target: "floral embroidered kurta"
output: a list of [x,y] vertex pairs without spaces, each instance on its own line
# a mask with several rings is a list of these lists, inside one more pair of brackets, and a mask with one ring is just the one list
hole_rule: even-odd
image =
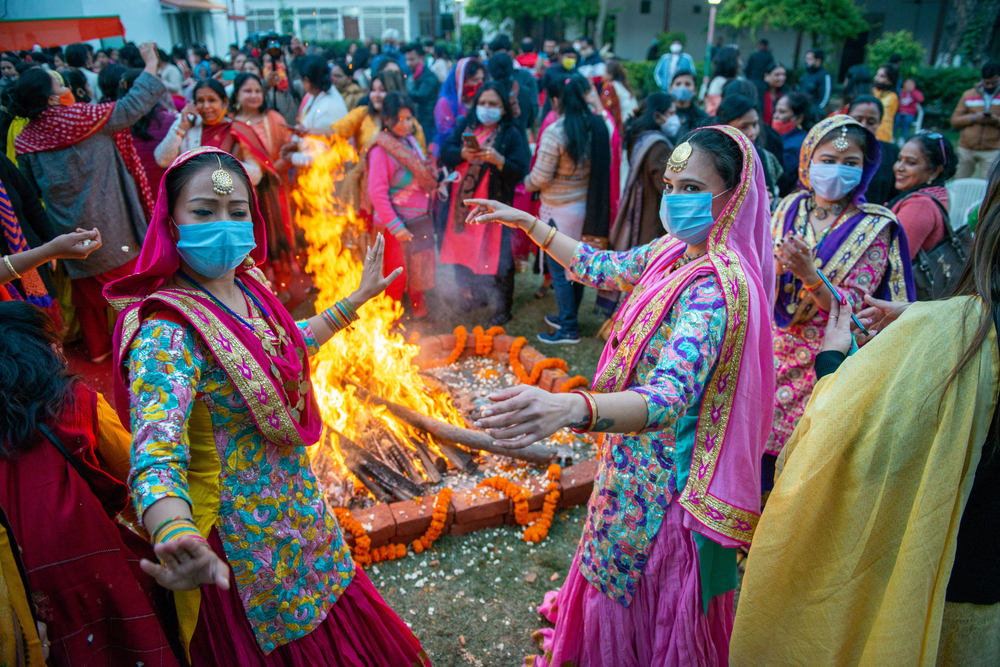
[[[641,394],[647,403],[648,414],[646,427],[641,434],[606,434],[581,543],[581,570],[585,577],[605,594],[627,606],[633,597],[653,539],[658,531],[666,508],[678,492],[675,451],[679,419],[693,407],[700,405],[703,389],[717,359],[725,331],[726,307],[722,291],[715,274],[696,278],[678,298],[641,355],[626,389]],[[656,258],[656,242],[621,253],[597,251],[580,243],[570,269],[580,282],[599,289],[628,291],[637,285],[647,265]]]
[[[772,322],[776,372],[776,397],[772,431],[765,449],[768,454],[776,455],[780,453],[802,415],[817,381],[814,366],[815,357],[820,351],[829,314],[813,306],[806,313],[807,319],[800,321],[798,317],[785,329]],[[889,251],[891,232],[886,226],[863,253],[839,284],[853,300],[855,307],[864,303],[863,295],[873,293],[890,267]],[[810,227],[805,242],[815,249],[816,241]],[[824,268],[830,276],[829,268]]]
[[[263,438],[241,396],[194,328],[157,318],[144,321],[129,351],[130,384],[133,442],[130,484],[139,517],[160,498],[179,497],[192,504],[188,480],[190,473],[219,465],[218,505],[214,524],[223,544],[242,601],[257,642],[265,653],[307,634],[325,620],[327,611],[353,579],[354,564],[333,516],[327,510],[304,447],[280,447]],[[189,434],[193,410],[199,401],[208,409],[218,462],[192,461]],[[299,322],[310,355],[318,348],[308,323]],[[194,507],[196,517],[206,509]],[[263,325],[263,320],[253,319],[254,326]]]

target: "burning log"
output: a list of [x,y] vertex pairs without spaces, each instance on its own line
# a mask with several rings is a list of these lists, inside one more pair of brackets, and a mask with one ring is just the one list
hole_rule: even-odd
[[441,474],[447,470],[447,462],[441,457],[434,455],[433,461],[431,452],[425,443],[415,437],[410,437],[410,440],[413,444],[421,460],[422,466],[431,483],[436,484],[442,480]]
[[375,498],[377,502],[386,503],[392,502],[394,497],[382,489],[378,484],[374,482],[356,465],[348,465],[348,469],[354,474]]
[[439,448],[445,456],[452,464],[455,467],[466,472],[472,472],[478,469],[478,465],[471,453],[457,446],[442,442],[437,443]]
[[355,467],[362,472],[361,481],[365,484],[365,475],[377,484],[400,500],[409,500],[424,493],[424,489],[406,477],[394,471],[383,463],[379,461],[369,452],[339,432],[334,430],[338,437],[341,451],[349,468],[355,473]]
[[413,463],[409,449],[397,442],[393,441],[383,440],[383,446],[392,458],[405,474],[409,478],[418,484],[428,484],[431,482],[424,478]]
[[506,456],[538,464],[547,464],[555,458],[557,451],[538,445],[532,445],[519,449],[508,449],[496,444],[492,438],[485,433],[455,426],[421,414],[416,411],[377,396],[357,383],[345,378],[347,382],[355,386],[361,395],[378,404],[386,406],[393,415],[405,422],[442,440],[461,445],[476,451],[485,451],[502,456]]

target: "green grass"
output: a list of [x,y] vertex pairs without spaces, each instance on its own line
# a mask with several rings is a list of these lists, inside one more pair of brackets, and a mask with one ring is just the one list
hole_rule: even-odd
[[[442,536],[429,551],[416,556],[411,552],[402,560],[370,567],[366,572],[385,600],[411,627],[436,667],[453,667],[481,664],[485,667],[510,667],[520,665],[526,655],[538,653],[530,634],[541,627],[551,627],[535,610],[548,590],[560,587],[565,580],[579,541],[586,512],[584,505],[557,514],[547,539],[537,544],[527,544],[521,538],[524,528],[516,526],[499,526],[460,537]],[[526,583],[525,578],[530,573],[537,575],[534,583]],[[549,579],[557,572],[558,578],[554,582]]]

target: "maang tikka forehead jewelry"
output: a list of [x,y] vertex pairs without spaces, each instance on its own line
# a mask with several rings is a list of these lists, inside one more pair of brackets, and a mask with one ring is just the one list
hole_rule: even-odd
[[834,148],[839,152],[846,152],[850,146],[850,144],[846,137],[848,130],[848,126],[842,126],[841,133],[832,143]]
[[232,177],[228,172],[224,170],[221,164],[221,159],[218,155],[219,165],[219,169],[214,171],[211,176],[213,184],[213,190],[218,194],[225,195],[231,194],[234,190],[234,182]]
[[689,142],[684,142],[676,147],[668,159],[668,166],[672,171],[677,172],[683,171],[686,167],[689,160],[693,152],[693,148]]

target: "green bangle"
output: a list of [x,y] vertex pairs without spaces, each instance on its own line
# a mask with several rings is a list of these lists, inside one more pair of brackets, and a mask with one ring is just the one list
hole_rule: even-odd
[[196,526],[193,520],[189,517],[182,517],[178,516],[166,520],[157,526],[150,534],[152,542],[155,543],[158,535],[164,528],[173,523],[179,521],[188,523],[193,526]]

